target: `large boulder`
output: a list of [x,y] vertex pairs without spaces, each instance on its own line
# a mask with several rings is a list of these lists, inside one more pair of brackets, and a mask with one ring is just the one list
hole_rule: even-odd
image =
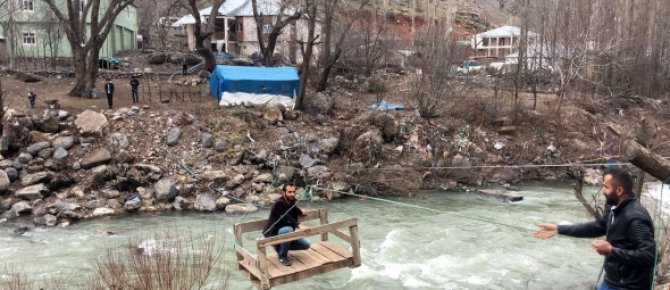
[[209,195],[205,194],[199,194],[196,198],[194,204],[194,208],[199,211],[205,211],[210,212],[215,211],[217,207],[215,202]]
[[154,190],[156,199],[163,201],[169,201],[173,200],[178,193],[178,190],[176,186],[174,181],[169,179],[160,179],[154,186]]
[[105,216],[112,215],[116,212],[112,209],[107,207],[99,207],[94,210],[91,215],[94,217],[100,217]]
[[50,143],[46,141],[43,141],[41,142],[34,143],[29,146],[26,148],[26,152],[34,156],[35,155],[40,151],[44,149],[52,147]]
[[148,60],[148,63],[152,65],[159,65],[163,64],[169,59],[167,54],[158,52],[160,53],[155,53],[150,56]]
[[131,212],[136,211],[140,209],[142,205],[142,201],[141,198],[137,197],[136,198],[132,198],[125,201],[124,205],[124,209],[127,211]]
[[296,174],[299,170],[297,168],[289,166],[279,166],[276,172],[278,181],[281,182],[291,181],[294,180]]
[[306,110],[315,114],[321,114],[328,115],[332,111],[334,104],[333,98],[324,92],[320,92],[310,97],[305,99],[305,108]]
[[28,201],[20,201],[11,206],[10,212],[12,212],[18,215],[24,214],[32,212],[32,207]]
[[64,159],[68,156],[68,152],[66,149],[62,148],[57,148],[54,152],[52,158],[56,160],[60,160]]
[[11,181],[8,175],[5,170],[0,170],[0,191],[4,191],[8,189],[11,182]]
[[108,163],[111,159],[111,154],[108,149],[103,148],[99,148],[84,157],[83,161],[81,162],[81,166],[86,169],[98,166],[104,164]]
[[339,143],[339,139],[334,137],[325,139],[319,141],[319,149],[324,153],[328,155],[330,155],[334,153]]
[[167,142],[166,142],[168,146],[172,146],[176,145],[179,140],[181,133],[180,129],[177,127],[175,127],[170,129],[167,135]]
[[45,184],[37,184],[36,185],[32,185],[27,187],[22,188],[15,192],[15,196],[22,199],[27,200],[34,200],[43,198],[43,196],[49,193],[49,191]]
[[225,197],[219,197],[215,202],[217,208],[219,209],[223,209],[231,203],[230,199],[229,199]]
[[36,184],[41,183],[47,183],[56,175],[52,172],[48,171],[42,171],[44,172],[39,172],[25,175],[21,179],[21,183],[23,186],[27,186]]
[[80,133],[85,136],[102,136],[104,131],[109,125],[107,118],[102,114],[89,110],[85,110],[85,111],[76,116],[75,124]]
[[46,116],[48,117],[34,118],[33,121],[34,126],[35,125],[36,129],[42,132],[49,133],[55,133],[59,132],[59,127],[60,125],[58,119],[52,116]]
[[258,209],[256,206],[244,204],[231,204],[233,205],[229,205],[225,206],[225,212],[229,214],[247,214],[256,212]]
[[62,148],[66,150],[69,150],[74,144],[75,140],[73,136],[63,136],[56,138],[53,142],[53,148]]

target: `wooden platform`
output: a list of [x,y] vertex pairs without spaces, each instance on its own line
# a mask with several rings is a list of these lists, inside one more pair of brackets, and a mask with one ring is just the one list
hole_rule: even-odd
[[[258,289],[270,289],[271,287],[300,280],[346,267],[356,267],[361,265],[359,242],[356,219],[351,219],[327,225],[327,212],[325,208],[311,211],[305,211],[307,216],[302,221],[319,218],[321,225],[313,227],[306,231],[298,231],[291,233],[258,240],[256,244],[257,251],[255,256],[241,245],[243,233],[261,231],[267,220],[262,220],[235,225],[235,233],[238,244],[236,248],[236,253],[238,268]],[[321,241],[311,244],[310,249],[301,251],[290,251],[289,256],[292,262],[292,266],[285,266],[279,263],[276,254],[273,249],[271,254],[266,254],[266,248],[290,241],[314,235],[321,235]],[[349,244],[349,249],[328,240],[329,234],[333,234]],[[349,234],[339,231],[338,228],[349,228]]]

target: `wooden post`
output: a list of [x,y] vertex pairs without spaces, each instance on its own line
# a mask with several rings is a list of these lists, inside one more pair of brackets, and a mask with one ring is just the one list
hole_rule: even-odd
[[265,290],[270,289],[271,285],[269,280],[268,261],[265,249],[265,247],[262,247],[258,246],[257,249],[257,256],[259,265],[258,265],[260,272],[261,277],[260,282],[260,289]]
[[[327,209],[323,208],[319,208],[319,213],[320,225],[323,225],[328,224],[328,218]],[[328,241],[328,233],[324,233],[322,234],[321,235],[321,241]]]
[[243,247],[242,242],[242,227],[238,224],[237,223],[234,227],[234,234],[236,239],[236,243],[239,247]]
[[358,232],[357,223],[355,224],[351,226],[350,227],[351,242],[352,252],[352,256],[353,262],[352,267],[357,267],[361,265],[361,264],[360,241]]

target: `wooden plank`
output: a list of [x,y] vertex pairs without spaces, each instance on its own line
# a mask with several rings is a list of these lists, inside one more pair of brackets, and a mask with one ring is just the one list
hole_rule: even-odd
[[290,233],[266,238],[258,241],[257,244],[258,247],[266,247],[281,244],[290,241],[296,240],[300,238],[317,235],[324,233],[333,231],[333,230],[345,227],[349,227],[356,224],[355,218],[346,220],[321,226],[310,228],[306,230],[300,230]]
[[329,264],[325,265],[305,271],[297,273],[276,278],[271,281],[272,286],[276,286],[304,279],[329,272],[339,269],[351,266],[351,259],[339,261]]
[[243,253],[238,249],[237,254],[238,255],[240,255],[244,258],[241,260],[238,259],[238,266],[244,267],[243,268],[257,279],[259,280],[261,279],[261,275],[260,271],[256,265],[255,260],[251,259],[249,258],[251,257],[245,257]]
[[260,289],[265,290],[269,289],[271,286],[270,287],[268,264],[268,260],[266,254],[265,248],[258,247],[257,250],[257,256],[259,264],[260,278],[260,285],[261,285]]
[[338,230],[334,230],[330,232],[334,234],[334,235],[347,242],[347,243],[351,243],[352,241],[352,237]]
[[323,256],[331,262],[336,261],[338,261],[344,259],[343,257],[329,249],[329,248],[324,246],[324,245],[320,243],[313,246],[315,252]]
[[357,267],[361,265],[360,241],[359,238],[358,229],[357,225],[355,225],[350,227],[350,232],[352,239],[350,245],[351,243],[352,251],[352,267]]
[[326,242],[328,241],[320,243],[325,247],[326,247],[339,255],[344,258],[350,258],[352,257],[352,253],[349,251],[331,242]]
[[310,250],[300,251],[295,251],[295,253],[293,253],[293,257],[305,265],[309,268],[315,268],[323,265],[327,263],[327,260],[323,259],[318,259],[310,255],[311,249]]
[[306,251],[304,254],[308,256],[312,259],[317,261],[320,265],[326,264],[330,262],[327,258],[319,254],[312,248],[309,249],[311,250]]
[[270,278],[280,277],[298,272],[296,267],[295,269],[291,266],[285,266],[280,263],[279,262],[276,254],[271,254],[268,258],[269,263],[273,266],[269,269]]
[[[320,208],[318,214],[319,212],[320,225],[323,225],[328,224],[328,219],[327,210],[322,208]],[[328,233],[325,233],[321,234],[321,241],[327,241],[328,239]]]

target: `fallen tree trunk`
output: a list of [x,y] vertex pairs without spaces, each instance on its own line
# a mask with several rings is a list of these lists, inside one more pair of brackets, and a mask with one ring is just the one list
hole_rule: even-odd
[[634,165],[661,181],[667,181],[670,177],[670,162],[662,157],[652,152],[634,140],[630,139],[627,139],[622,142],[622,157]]

